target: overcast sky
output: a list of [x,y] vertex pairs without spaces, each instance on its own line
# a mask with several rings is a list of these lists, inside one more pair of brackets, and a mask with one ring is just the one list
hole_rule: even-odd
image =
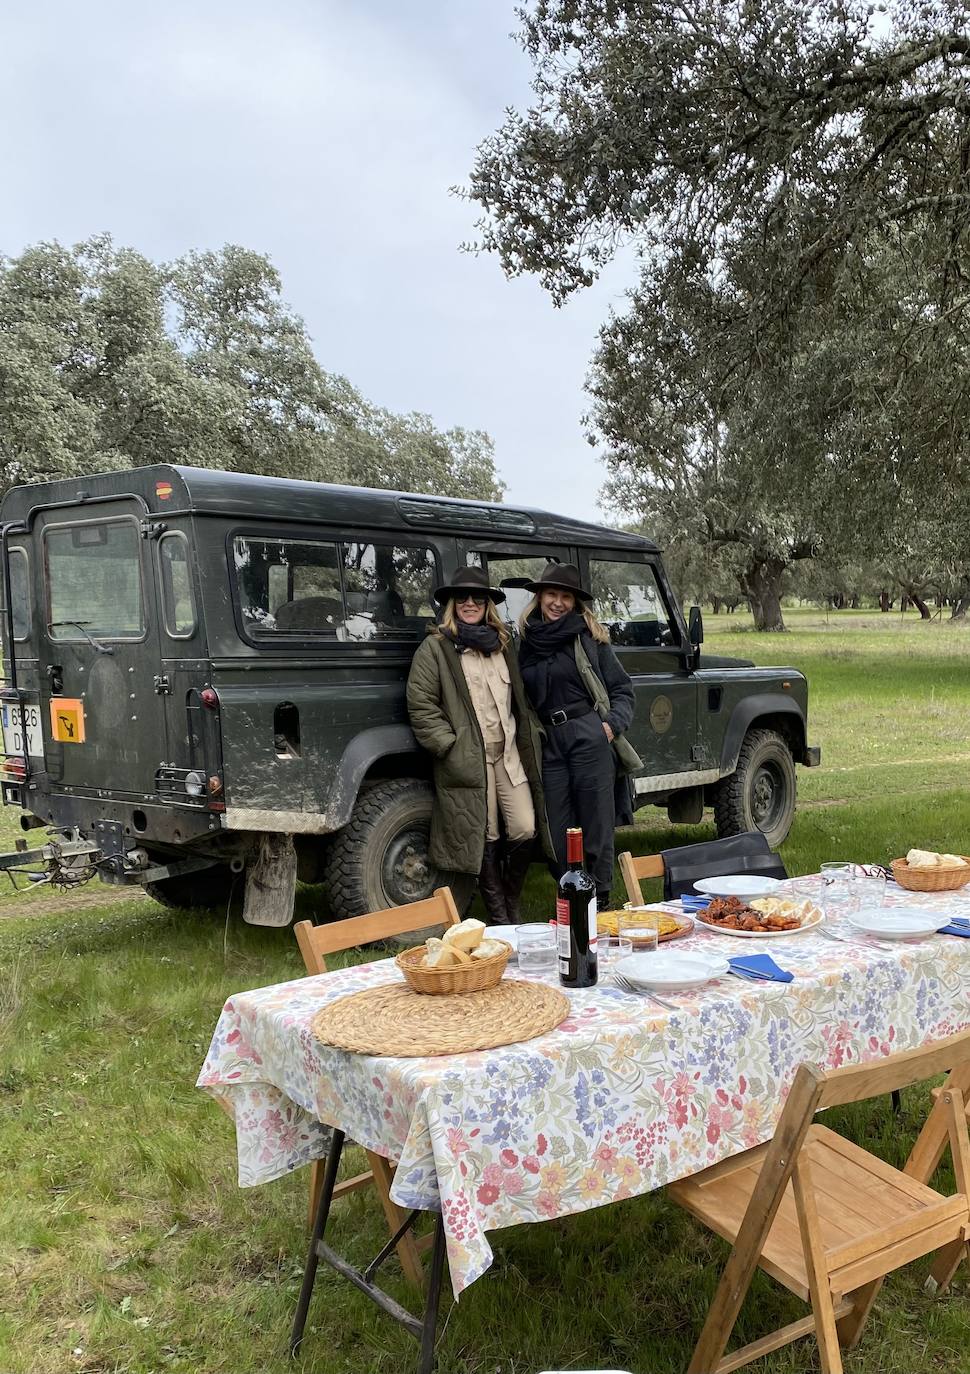
[[461,254],[457,245],[472,236],[476,209],[449,194],[449,186],[466,181],[477,143],[500,124],[504,107],[528,102],[529,64],[510,34],[516,22],[510,0],[280,0],[272,6],[245,0],[172,0],[151,4],[52,1],[34,6],[5,5],[0,51],[0,107],[6,132],[0,252],[15,255],[26,243],[55,238],[70,244],[102,230],[158,260],[231,241],[266,252],[281,271],[287,300],[305,318],[322,366],[348,376],[371,400],[399,411],[425,410],[444,428],[456,424],[490,431],[509,500],[593,519],[603,471],[581,433],[583,381],[598,326],[631,280],[627,263],[564,310],[556,310],[533,280],[506,282],[495,259]]

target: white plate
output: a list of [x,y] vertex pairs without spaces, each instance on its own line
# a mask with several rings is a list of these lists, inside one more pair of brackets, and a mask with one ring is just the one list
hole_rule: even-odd
[[735,896],[742,900],[771,895],[783,884],[783,880],[755,874],[739,874],[701,879],[694,882],[693,886],[697,891],[711,896],[730,897]]
[[912,907],[874,908],[864,908],[848,915],[849,923],[862,932],[884,938],[905,940],[919,938],[936,932],[949,923],[950,918],[937,913],[931,913],[922,908]]
[[727,928],[705,921],[703,911],[694,914],[695,924],[708,931],[729,936],[759,939],[759,940],[798,935],[811,930],[820,924],[824,918],[822,910],[816,907],[814,915],[808,918],[800,925],[789,930],[765,931],[750,931]]
[[634,954],[620,961],[614,970],[634,985],[672,991],[700,986],[727,973],[728,965],[725,959],[710,955],[681,953],[673,950],[659,950],[655,952]]

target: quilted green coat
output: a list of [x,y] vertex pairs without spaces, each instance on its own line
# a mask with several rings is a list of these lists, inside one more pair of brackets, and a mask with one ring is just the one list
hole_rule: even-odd
[[[414,656],[407,684],[407,701],[412,728],[419,743],[432,755],[435,796],[432,814],[429,853],[430,860],[441,869],[478,875],[481,869],[487,822],[486,773],[483,740],[457,650],[451,641],[437,634],[429,634]],[[514,651],[509,647],[504,651],[511,679],[514,713],[517,724],[516,743],[533,797],[540,840],[547,855],[552,855],[541,787],[541,731],[526,698]]]

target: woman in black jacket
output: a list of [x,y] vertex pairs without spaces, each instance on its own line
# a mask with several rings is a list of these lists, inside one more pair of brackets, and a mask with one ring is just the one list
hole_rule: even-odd
[[[609,641],[608,633],[590,610],[591,593],[582,588],[579,570],[572,564],[549,564],[538,579],[528,587],[536,596],[521,616],[519,661],[525,689],[547,733],[541,762],[547,814],[560,872],[565,868],[565,830],[574,826],[582,827],[586,868],[595,881],[600,910],[609,903],[614,861],[613,836],[617,818],[616,792],[618,783],[612,740],[627,730],[634,716],[634,690]],[[609,710],[604,720],[597,712],[583,678],[578,644],[609,696]],[[621,807],[621,820],[630,820],[628,804]],[[624,796],[628,795],[625,777],[620,779]]]

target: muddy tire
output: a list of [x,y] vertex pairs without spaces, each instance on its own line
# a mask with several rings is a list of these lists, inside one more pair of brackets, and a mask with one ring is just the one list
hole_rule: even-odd
[[187,910],[219,910],[224,913],[231,899],[241,899],[244,881],[243,874],[234,875],[226,864],[144,884],[145,892],[165,907]]
[[[331,911],[336,920],[431,897],[437,887],[450,886],[459,912],[464,913],[475,891],[476,879],[471,875],[438,871],[427,856],[433,795],[430,784],[418,779],[394,779],[372,783],[361,789],[350,822],[330,840],[324,864],[324,881]],[[407,941],[417,944],[427,933],[417,932]]]
[[718,836],[723,837],[757,829],[764,833],[772,849],[776,849],[787,837],[794,819],[796,799],[796,777],[795,766],[789,746],[781,735],[771,729],[754,729],[747,732],[741,747],[735,772],[718,783],[715,791],[714,810]]

